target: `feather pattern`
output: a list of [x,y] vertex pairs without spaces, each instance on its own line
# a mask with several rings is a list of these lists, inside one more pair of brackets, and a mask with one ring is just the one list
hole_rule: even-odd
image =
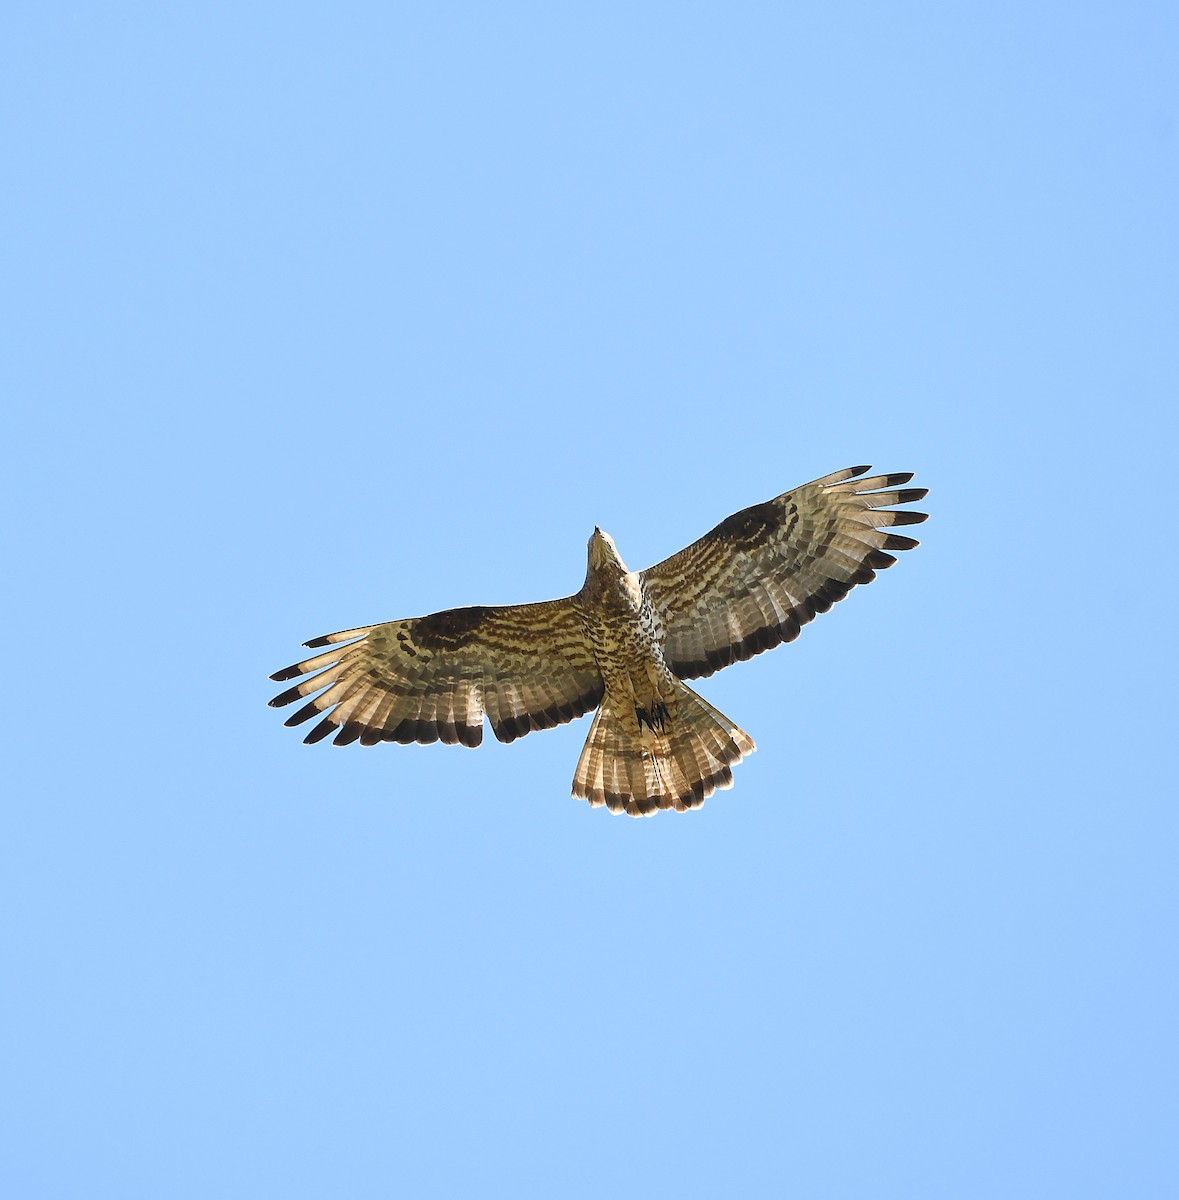
[[834,473],[735,514],[677,554],[640,573],[643,585],[664,626],[664,655],[675,674],[684,680],[701,677],[796,637],[802,626],[843,598],[854,585],[866,583],[897,560],[887,551],[911,549],[918,544],[915,539],[885,532],[881,528],[924,521],[927,514],[887,507],[923,499],[928,489],[899,487],[913,478],[910,472],[856,479],[871,468],[858,466]]
[[507,742],[531,730],[551,727],[581,715],[599,704],[604,687],[596,662],[585,641],[581,619],[571,599],[538,604],[449,610],[424,617],[386,623],[313,639],[307,646],[333,645],[334,649],[273,673],[276,681],[300,680],[269,703],[276,708],[312,696],[286,723],[295,726],[319,715],[321,719],[304,740],[317,742],[335,731],[335,745],[389,741],[479,745],[485,712],[498,739]]

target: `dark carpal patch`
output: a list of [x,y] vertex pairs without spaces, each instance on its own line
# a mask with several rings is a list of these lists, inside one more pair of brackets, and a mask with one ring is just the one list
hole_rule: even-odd
[[783,524],[787,517],[787,512],[772,500],[742,510],[728,517],[713,529],[712,537],[745,546],[758,545]]
[[472,606],[438,612],[418,619],[413,625],[412,634],[418,645],[426,649],[435,651],[459,649],[473,641],[476,631],[493,610],[483,606]]

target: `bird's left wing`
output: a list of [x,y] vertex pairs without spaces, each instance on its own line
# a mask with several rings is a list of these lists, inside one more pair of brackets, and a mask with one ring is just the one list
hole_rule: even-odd
[[909,472],[859,479],[870,467],[857,467],[839,471],[731,516],[682,551],[640,574],[643,585],[663,624],[665,657],[676,674],[686,679],[703,676],[796,637],[801,627],[846,595],[854,585],[868,582],[897,560],[889,551],[911,549],[919,543],[913,538],[885,531],[890,527],[925,521],[927,514],[890,507],[924,498],[927,489],[899,487],[913,478]]
[[331,649],[273,674],[274,681],[306,677],[270,702],[276,708],[319,693],[286,721],[288,726],[321,716],[304,741],[317,742],[335,731],[334,744],[373,744],[380,741],[480,744],[485,713],[498,740],[510,741],[531,731],[551,727],[573,719],[598,706],[604,686],[573,599],[515,606],[462,608],[327,635],[305,643],[310,649],[330,645]]

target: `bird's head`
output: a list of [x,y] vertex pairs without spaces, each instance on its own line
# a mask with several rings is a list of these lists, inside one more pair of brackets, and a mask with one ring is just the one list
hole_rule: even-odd
[[596,527],[588,542],[588,566],[591,573],[612,568],[620,573],[625,574],[627,570],[618,553],[613,540],[608,534]]

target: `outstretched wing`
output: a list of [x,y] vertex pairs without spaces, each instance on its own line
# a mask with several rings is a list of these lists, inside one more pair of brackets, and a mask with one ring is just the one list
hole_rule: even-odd
[[912,549],[918,541],[885,529],[925,521],[927,514],[889,507],[922,499],[928,489],[898,487],[913,478],[911,472],[856,479],[871,468],[863,466],[842,470],[730,516],[710,532],[675,555],[640,574],[647,594],[662,618],[665,634],[665,658],[678,676],[688,679],[709,675],[723,667],[795,638],[804,624],[897,560],[889,551]]
[[322,718],[303,740],[316,743],[336,730],[334,744],[373,744],[380,741],[481,744],[485,713],[498,740],[508,742],[529,732],[567,722],[598,706],[603,694],[603,683],[578,612],[570,599],[518,606],[459,608],[416,618],[344,631],[307,642],[309,648],[331,645],[332,649],[271,675],[277,681],[307,677],[269,702],[276,708],[319,693],[285,722],[295,726],[318,715]]

